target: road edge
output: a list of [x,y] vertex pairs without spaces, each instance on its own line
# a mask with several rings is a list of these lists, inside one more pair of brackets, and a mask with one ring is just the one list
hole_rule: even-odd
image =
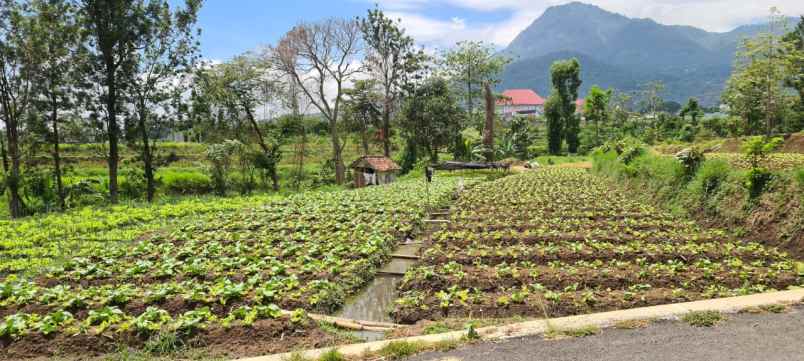
[[[773,304],[804,302],[804,289],[757,294],[751,295],[662,305],[556,318],[545,320],[536,320],[500,326],[494,326],[477,329],[477,333],[482,340],[493,340],[538,335],[552,329],[575,329],[586,326],[609,327],[619,322],[625,321],[649,319],[674,319],[693,311],[716,311],[724,313],[734,313],[749,308]],[[296,354],[309,359],[316,359],[326,352],[335,349],[346,357],[358,357],[367,353],[381,350],[391,342],[407,341],[408,342],[430,344],[460,340],[466,336],[467,331],[454,331],[441,334],[418,336],[324,348],[240,359],[236,361],[283,361]]]

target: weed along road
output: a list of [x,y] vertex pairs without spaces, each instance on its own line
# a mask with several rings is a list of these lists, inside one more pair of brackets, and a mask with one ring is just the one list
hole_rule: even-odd
[[683,320],[673,321],[637,322],[619,325],[612,328],[590,330],[586,332],[567,331],[566,334],[547,337],[541,335],[506,340],[499,342],[482,342],[465,346],[449,352],[431,352],[412,357],[409,361],[516,361],[585,360],[608,361],[665,360],[752,361],[756,360],[775,361],[796,361],[804,359],[804,307],[796,306],[778,313],[763,311],[756,313],[748,312],[726,315],[712,326],[694,326]]

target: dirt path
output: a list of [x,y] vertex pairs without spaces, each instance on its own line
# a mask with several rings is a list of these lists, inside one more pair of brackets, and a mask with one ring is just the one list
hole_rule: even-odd
[[603,329],[600,334],[588,337],[557,340],[547,340],[539,336],[508,340],[497,343],[482,343],[463,347],[447,353],[433,353],[423,354],[410,359],[418,361],[432,360],[451,361],[487,361],[498,360],[515,361],[544,360],[709,360],[713,361],[756,360],[804,360],[804,307],[798,305],[788,313],[776,314],[744,314],[727,315],[727,320],[716,326],[708,328],[693,327],[681,322],[659,321],[643,329]]

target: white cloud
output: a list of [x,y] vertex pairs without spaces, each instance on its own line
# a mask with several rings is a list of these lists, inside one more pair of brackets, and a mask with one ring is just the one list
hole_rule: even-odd
[[[437,46],[448,46],[459,40],[483,40],[504,47],[549,7],[572,2],[567,0],[379,0],[380,4],[396,17],[401,18],[409,34],[415,37],[418,41]],[[598,6],[604,9],[634,18],[650,18],[660,23],[670,25],[690,25],[710,31],[726,32],[740,25],[757,22],[766,18],[771,7],[776,6],[784,15],[793,16],[804,14],[804,0],[766,0],[756,1],[734,0],[588,0],[584,1]],[[464,19],[440,20],[422,15],[428,6],[449,6],[481,12],[502,11],[509,14],[506,19],[494,22],[481,22]]]

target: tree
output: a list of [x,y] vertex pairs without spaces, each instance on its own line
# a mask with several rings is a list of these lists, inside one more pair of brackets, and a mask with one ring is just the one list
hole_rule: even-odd
[[198,46],[194,38],[196,33],[194,27],[201,4],[200,0],[186,0],[184,9],[171,10],[167,2],[163,0],[153,0],[144,8],[141,32],[135,40],[136,57],[132,61],[134,70],[129,81],[130,92],[134,103],[141,142],[141,154],[146,182],[146,192],[148,203],[153,201],[156,185],[154,177],[155,169],[151,142],[149,121],[157,116],[150,110],[160,106],[171,105],[168,101],[173,93],[181,93],[183,89],[174,84],[180,84],[182,76],[192,70]]
[[[551,65],[551,80],[553,88],[551,95],[554,93],[557,97],[561,125],[561,133],[566,140],[569,153],[576,153],[579,145],[580,120],[576,115],[577,108],[576,101],[578,97],[578,91],[582,83],[580,76],[580,64],[577,59],[569,59],[571,60],[557,61]],[[558,148],[548,147],[552,149],[560,149],[560,141],[558,141]]]
[[60,0],[32,0],[31,4],[33,28],[36,39],[33,50],[36,57],[43,60],[37,64],[37,70],[33,73],[37,103],[37,107],[42,111],[49,113],[50,130],[46,131],[46,137],[52,145],[53,171],[59,207],[63,212],[66,206],[65,201],[66,197],[62,177],[62,163],[60,151],[61,138],[60,133],[60,111],[70,110],[75,97],[76,68],[75,63],[79,61],[78,57],[79,49],[79,26],[77,20],[76,9],[71,2]]
[[[357,56],[360,52],[361,40],[359,23],[353,20],[330,19],[315,23],[303,23],[298,25],[282,37],[277,46],[273,51],[273,63],[276,68],[294,79],[313,105],[329,122],[337,184],[343,184],[345,180],[345,168],[342,156],[343,147],[338,130],[343,96],[344,85],[356,75],[360,70],[357,64]],[[328,94],[325,90],[329,84],[334,84],[334,91]]]
[[84,21],[85,33],[94,50],[88,53],[89,75],[92,81],[102,86],[100,99],[103,103],[102,108],[106,122],[106,130],[109,146],[108,160],[109,172],[109,193],[111,203],[116,204],[118,200],[118,178],[120,129],[118,119],[122,102],[138,56],[136,47],[144,34],[144,0],[82,0],[81,17]]
[[412,38],[406,35],[398,22],[386,17],[378,7],[373,10],[369,10],[367,18],[360,20],[360,25],[368,52],[364,60],[365,64],[371,75],[380,85],[383,91],[382,108],[382,136],[385,157],[391,156],[390,139],[390,120],[394,105],[400,93],[402,84],[407,74],[416,68],[419,57],[414,48],[414,42]]
[[693,126],[697,126],[699,117],[703,117],[703,111],[700,106],[696,98],[690,98],[681,111],[680,116],[684,119],[688,114],[691,119],[691,123]]
[[[779,126],[785,108],[789,108],[786,104],[792,101],[785,89],[785,80],[789,78],[788,74],[795,74],[801,72],[800,68],[796,69],[796,59],[799,55],[793,43],[782,41],[781,37],[775,34],[779,28],[785,28],[785,19],[779,15],[776,9],[772,7],[769,19],[769,31],[758,35],[754,38],[745,40],[737,54],[737,59],[735,69],[727,83],[726,89],[723,94],[723,102],[729,106],[732,114],[743,119],[748,134],[758,134],[764,127],[765,136],[770,136]],[[761,123],[764,118],[764,126]]]
[[486,161],[494,161],[495,156],[494,141],[494,124],[496,117],[495,111],[496,107],[495,97],[490,82],[484,82],[485,108],[485,122],[483,132],[483,145],[485,149],[486,156],[485,154]]
[[562,106],[560,97],[554,89],[548,97],[545,103],[544,108],[545,116],[547,124],[547,130],[548,152],[553,155],[561,154],[564,126],[562,119]]
[[31,41],[35,40],[31,17],[26,13],[29,7],[25,4],[21,4],[14,0],[1,0],[0,5],[0,103],[2,118],[5,128],[7,144],[5,146],[10,163],[6,170],[5,177],[6,187],[8,191],[9,213],[12,218],[17,218],[23,216],[25,212],[25,206],[20,194],[20,183],[21,179],[20,166],[21,161],[20,144],[20,125],[32,103],[35,74],[38,60],[33,51]]
[[344,90],[344,104],[346,111],[346,118],[349,128],[357,131],[360,135],[363,155],[369,155],[369,132],[372,127],[378,123],[377,119],[381,116],[381,112],[378,108],[377,104],[384,101],[381,95],[374,92],[375,83],[371,80],[355,80],[352,88]]
[[458,83],[465,101],[466,108],[470,116],[474,111],[474,99],[479,96],[483,85],[487,82],[494,84],[506,65],[510,62],[508,58],[497,56],[493,47],[482,42],[464,41],[457,43],[457,48],[447,51],[444,55],[444,61],[446,68],[446,75]]
[[274,190],[278,190],[279,186],[276,165],[280,156],[279,143],[275,138],[264,134],[256,118],[255,109],[263,100],[267,94],[274,92],[273,83],[268,83],[267,74],[262,62],[253,54],[248,53],[236,57],[228,62],[216,65],[202,73],[201,80],[204,85],[205,92],[218,104],[228,110],[236,119],[245,118],[257,138],[257,144],[263,152],[261,162],[272,178]]
[[609,116],[608,112],[610,100],[612,96],[612,90],[604,90],[596,85],[594,85],[589,91],[584,104],[584,114],[588,122],[593,122],[595,127],[595,140],[596,144],[601,144],[600,135],[600,124],[608,121]]
[[796,123],[792,124],[790,131],[799,131],[804,129],[804,16],[801,16],[800,20],[795,29],[784,36],[783,41],[789,44],[788,51],[785,55],[792,58],[791,64],[792,68],[785,80],[785,85],[797,91],[798,97],[795,108],[797,114],[795,116]]
[[[463,113],[451,93],[447,81],[441,78],[432,78],[416,89],[415,93],[406,98],[401,115],[401,126],[406,138],[408,147],[423,148],[434,162],[438,161],[438,150],[449,144],[454,134],[461,131]],[[412,154],[418,153],[413,150]]]

